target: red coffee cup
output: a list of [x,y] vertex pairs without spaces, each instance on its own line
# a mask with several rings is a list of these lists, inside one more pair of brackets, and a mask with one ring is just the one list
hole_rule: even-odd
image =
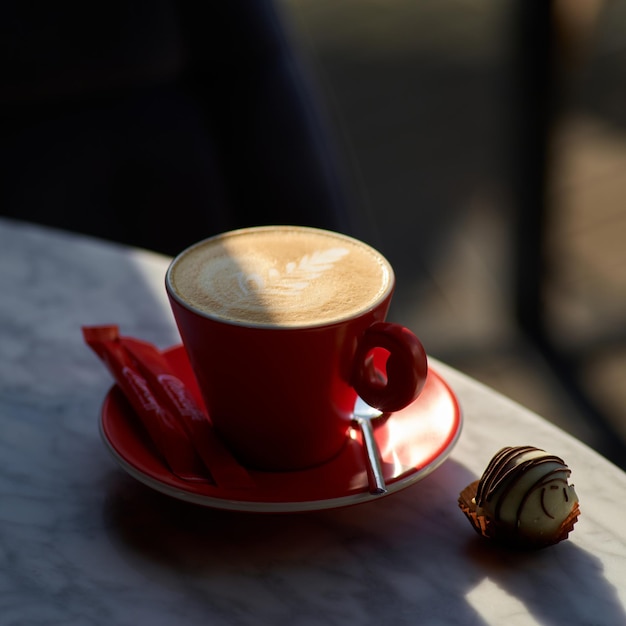
[[179,254],[171,263],[166,276],[166,288],[178,328],[214,427],[239,460],[246,466],[273,471],[293,471],[324,463],[338,453],[346,442],[358,393],[364,401],[384,412],[398,411],[414,401],[423,387],[427,373],[427,356],[418,338],[403,326],[385,322],[395,283],[392,266],[379,252],[357,240],[337,233],[304,227],[270,226],[233,231],[202,241]]

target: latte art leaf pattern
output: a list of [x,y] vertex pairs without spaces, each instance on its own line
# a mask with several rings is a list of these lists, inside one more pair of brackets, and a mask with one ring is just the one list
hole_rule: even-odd
[[239,272],[237,277],[239,287],[244,297],[253,294],[295,296],[310,286],[314,280],[326,272],[332,270],[335,264],[350,252],[345,248],[337,247],[321,251],[317,251],[303,256],[298,261],[286,263],[282,271],[276,268],[271,268],[264,274]]
[[390,297],[393,284],[393,272],[387,261],[375,250],[363,243],[338,233],[297,226],[268,226],[235,231],[210,238],[191,247],[176,258],[168,271],[168,280],[174,294],[184,304],[204,315],[231,323],[267,327],[312,327],[337,322],[369,310],[378,305],[383,297]]

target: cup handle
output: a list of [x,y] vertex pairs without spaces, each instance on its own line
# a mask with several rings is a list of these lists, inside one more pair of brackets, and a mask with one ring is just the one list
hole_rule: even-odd
[[[377,322],[370,326],[365,332],[358,344],[350,382],[360,397],[369,405],[385,413],[401,410],[416,399],[424,387],[428,370],[427,355],[419,339],[408,329],[398,324],[385,322]],[[377,347],[387,351],[388,356],[383,368],[376,355]]]

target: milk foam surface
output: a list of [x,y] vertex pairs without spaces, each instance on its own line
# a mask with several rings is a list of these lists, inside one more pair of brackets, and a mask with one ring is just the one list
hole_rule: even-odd
[[344,236],[315,229],[292,227],[268,227],[236,231],[201,243],[191,248],[178,257],[169,272],[171,286],[180,299],[206,314],[232,322],[293,327],[323,324],[349,317],[372,307],[387,293],[392,281],[392,271],[386,260],[369,246]]

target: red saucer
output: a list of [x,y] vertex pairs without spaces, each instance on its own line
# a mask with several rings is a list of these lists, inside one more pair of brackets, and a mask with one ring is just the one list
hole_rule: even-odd
[[[220,509],[263,512],[288,512],[326,509],[361,503],[383,497],[370,494],[360,432],[353,430],[343,450],[331,461],[323,465],[302,471],[277,473],[250,470],[255,485],[253,489],[226,489],[207,483],[188,483],[172,475],[153,448],[121,391],[115,385],[107,394],[102,408],[101,431],[105,443],[121,466],[134,478],[163,493],[189,502]],[[375,425],[375,435],[381,455],[383,471],[388,490],[386,495],[399,491],[422,479],[445,460],[458,440],[463,422],[458,400],[446,382],[430,368],[426,384],[418,399],[406,408]],[[180,345],[164,352],[176,372],[199,400],[200,395],[185,352]]]

